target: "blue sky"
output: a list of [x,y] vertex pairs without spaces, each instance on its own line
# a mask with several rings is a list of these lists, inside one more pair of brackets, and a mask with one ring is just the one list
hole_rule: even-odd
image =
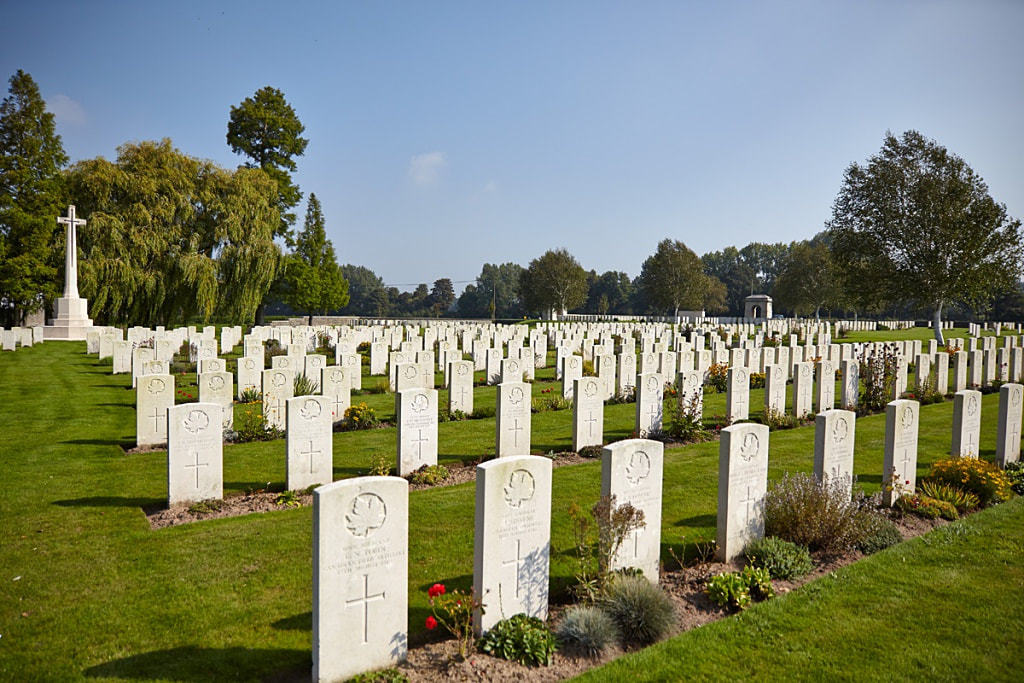
[[319,196],[340,263],[365,265],[402,290],[446,276],[458,283],[475,279],[483,262],[527,264],[548,249],[566,247],[588,271],[622,270],[634,276],[662,238],[680,239],[699,254],[732,245],[805,239],[823,229],[846,167],[879,151],[886,131],[918,130],[964,158],[1014,217],[1024,217],[1024,2],[914,2],[604,2],[600,1],[494,2],[73,2],[0,0],[0,72],[5,80],[22,68],[37,81],[72,160],[115,156],[118,144],[169,137],[181,151],[233,168],[242,162],[224,142],[230,108],[267,84],[282,90],[304,124],[309,145],[294,177],[304,192]]

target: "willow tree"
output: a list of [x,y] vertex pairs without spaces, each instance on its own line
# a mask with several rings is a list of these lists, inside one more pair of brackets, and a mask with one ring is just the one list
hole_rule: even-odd
[[943,344],[941,325],[943,307],[952,303],[980,304],[1015,285],[1020,276],[1023,251],[1020,221],[1007,216],[1006,206],[993,201],[983,180],[959,157],[913,130],[898,138],[888,132],[881,151],[864,165],[853,163],[848,167],[828,225],[833,255],[846,277],[846,294],[863,305],[886,303],[911,303],[931,311],[936,339]]
[[166,138],[160,142],[131,143],[120,146],[116,163],[99,158],[76,163],[68,173],[71,194],[88,222],[80,234],[80,284],[83,295],[91,301],[90,315],[98,321],[148,325],[173,323],[220,314],[235,322],[249,322],[274,276],[281,255],[272,238],[278,220],[276,184],[259,170],[243,169],[232,172],[207,161],[184,155]]

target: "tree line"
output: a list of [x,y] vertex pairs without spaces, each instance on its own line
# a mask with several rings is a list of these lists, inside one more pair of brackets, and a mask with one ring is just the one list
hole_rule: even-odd
[[80,289],[97,323],[163,325],[214,319],[238,323],[261,322],[265,311],[384,317],[441,317],[516,319],[556,313],[667,315],[700,310],[709,315],[742,316],[747,295],[772,294],[777,312],[793,315],[929,315],[939,331],[942,314],[1024,321],[1024,294],[1021,287],[1022,240],[1019,221],[989,196],[985,182],[959,157],[915,131],[885,135],[882,150],[864,164],[852,163],[845,173],[826,228],[808,240],[731,246],[699,256],[678,239],[662,239],[634,278],[622,271],[586,271],[566,249],[551,249],[525,265],[484,263],[478,276],[457,298],[452,280],[443,277],[408,292],[389,285],[364,265],[338,264],[319,199],[310,192],[302,226],[296,231],[296,210],[304,195],[291,176],[308,145],[300,119],[279,89],[264,87],[229,111],[226,143],[247,160],[234,171],[183,153],[168,139],[123,144],[114,162],[99,158],[70,163],[34,79],[19,69],[0,108],[0,316],[5,326],[18,325],[32,312],[51,307],[63,278],[63,234],[54,220],[72,202],[89,221],[79,234]]

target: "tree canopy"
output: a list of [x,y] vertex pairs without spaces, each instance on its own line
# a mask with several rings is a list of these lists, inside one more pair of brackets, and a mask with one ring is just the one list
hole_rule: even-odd
[[279,219],[274,182],[260,170],[241,168],[234,172],[183,154],[167,139],[121,145],[116,163],[99,158],[76,163],[68,172],[69,191],[88,222],[79,235],[81,293],[90,300],[90,315],[100,323],[169,324],[218,315],[235,322],[249,322],[270,286],[281,256],[272,236]]
[[673,310],[673,315],[678,316],[680,310],[702,310],[709,287],[709,282],[703,271],[703,265],[699,257],[683,243],[677,240],[664,239],[658,244],[655,254],[647,258],[642,266],[640,279],[649,303],[657,308]]
[[30,75],[20,70],[10,78],[9,96],[0,103],[0,311],[5,326],[22,325],[27,314],[37,311],[59,295],[58,265],[63,263],[62,254],[57,253],[56,219],[65,209],[64,185],[61,170],[68,162],[60,136],[56,134],[54,116],[47,111],[37,85]]
[[248,167],[261,169],[277,183],[278,207],[280,214],[280,223],[275,230],[275,237],[284,237],[290,244],[291,226],[297,218],[291,210],[298,205],[302,197],[299,187],[293,183],[290,173],[296,170],[295,157],[303,155],[309,141],[302,137],[304,126],[280,90],[266,86],[238,105],[231,107],[227,131],[227,143],[235,153],[249,157]]
[[458,311],[460,316],[480,318],[500,318],[505,319],[522,317],[523,311],[520,290],[523,267],[510,262],[503,264],[484,263],[475,284],[468,285],[458,300]]
[[841,301],[843,289],[839,274],[835,266],[829,249],[822,241],[813,241],[795,244],[782,272],[777,279],[772,293],[778,305],[791,311],[798,316],[813,314],[818,319],[822,306],[837,306]]
[[834,257],[845,275],[847,293],[866,306],[904,301],[932,311],[936,338],[942,343],[941,320],[943,306],[954,302],[977,303],[1012,288],[1020,277],[1022,250],[1020,221],[1007,216],[1005,205],[993,201],[984,182],[962,159],[916,131],[907,131],[899,138],[887,132],[881,151],[862,165],[853,163],[848,167],[828,225]]
[[587,273],[566,249],[548,250],[540,257],[533,259],[526,270],[522,273],[520,290],[524,300],[525,307],[528,311],[559,314],[578,307],[587,299]]
[[284,301],[297,310],[308,314],[311,325],[313,314],[323,314],[343,307],[349,303],[348,284],[337,264],[333,245],[327,237],[321,205],[316,195],[311,193],[309,197],[303,230],[296,236],[294,252],[286,258]]

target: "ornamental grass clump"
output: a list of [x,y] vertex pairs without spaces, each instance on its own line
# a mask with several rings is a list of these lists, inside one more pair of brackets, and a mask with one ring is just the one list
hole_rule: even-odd
[[622,645],[627,646],[644,646],[655,642],[666,636],[675,623],[676,617],[673,603],[663,589],[642,576],[617,575],[604,590],[599,604],[608,614],[618,627],[622,635]]
[[574,605],[566,610],[556,630],[556,635],[561,648],[571,655],[589,657],[599,657],[621,640],[621,633],[615,621],[600,607],[589,605]]
[[805,547],[812,552],[820,551],[830,554],[840,553],[854,548],[868,534],[873,522],[872,517],[878,515],[870,498],[863,501],[850,499],[848,482],[840,479],[831,479],[828,484],[820,482],[810,473],[787,474],[769,487],[764,502],[765,535],[778,537]]

